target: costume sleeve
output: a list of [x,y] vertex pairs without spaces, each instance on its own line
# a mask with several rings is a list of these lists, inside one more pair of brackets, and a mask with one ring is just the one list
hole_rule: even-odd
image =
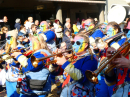
[[[36,71],[41,68],[43,67],[43,63],[41,60],[38,64],[38,67],[37,68],[33,67],[32,63],[31,62],[31,58],[28,59],[27,57],[21,54],[16,57],[18,58],[16,58],[23,67],[22,71],[23,69],[23,72],[32,71]],[[40,52],[37,53],[33,55],[37,58],[41,58],[45,56],[42,54],[40,54]],[[45,63],[45,60],[44,61]]]
[[64,70],[66,72],[71,76],[73,80],[79,80],[83,77],[82,74],[82,73],[79,69],[75,68],[75,66],[71,63],[67,61],[63,66],[62,64],[62,67]]

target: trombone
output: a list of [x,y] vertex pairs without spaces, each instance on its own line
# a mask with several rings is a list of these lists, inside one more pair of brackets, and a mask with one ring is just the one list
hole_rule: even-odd
[[[70,52],[71,50],[72,54],[72,58],[73,56],[73,50],[71,49],[69,50],[67,50],[63,52],[55,54],[49,55],[51,56],[44,57],[40,59],[36,58],[35,56],[31,56],[31,62],[34,68],[37,68],[38,67],[38,63],[41,61],[45,60],[52,57],[59,56],[57,57],[62,57],[63,55],[62,54],[66,52]],[[54,61],[51,61],[43,65],[47,65],[52,64],[57,62],[57,60],[52,60]]]
[[94,33],[94,29],[95,30],[102,26],[104,23],[102,23],[89,30],[83,33],[87,33],[89,36],[93,34]]
[[[89,70],[86,71],[85,74],[88,80],[95,84],[99,83],[98,82],[98,78],[97,77],[100,72],[114,59],[117,58],[121,53],[123,56],[127,56],[129,54],[129,50],[130,44],[128,41],[130,40],[127,40],[113,55],[111,58],[107,58],[106,56],[106,60],[102,62],[101,63],[99,68],[93,72]],[[111,65],[110,68],[109,66],[105,72],[105,74],[109,73],[113,68],[115,68],[116,65]]]
[[30,47],[26,48],[24,48],[17,50],[13,50],[15,51],[10,52],[0,55],[1,59],[0,57],[0,63],[4,61],[15,57],[11,56],[10,56],[5,59],[1,58],[5,55],[8,55],[15,52],[18,52],[22,50],[28,50]]

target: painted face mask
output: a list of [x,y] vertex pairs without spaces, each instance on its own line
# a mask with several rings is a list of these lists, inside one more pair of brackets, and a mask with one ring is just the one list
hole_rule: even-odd
[[111,27],[107,27],[107,36],[111,37],[112,36],[116,34],[116,31]]
[[46,21],[42,21],[40,24],[40,27],[41,31],[44,31],[42,32],[46,31],[47,25]]
[[90,21],[89,23],[85,23],[85,28],[87,31],[93,28],[94,27],[92,23]]
[[14,39],[13,38],[10,34],[7,34],[6,36],[6,40],[8,44],[12,44]]
[[85,50],[85,46],[86,44],[83,38],[78,36],[77,35],[74,39],[74,41],[72,43],[73,47],[75,52],[77,53],[81,52]]
[[100,29],[101,29],[102,32],[105,32],[106,28],[105,24],[104,26],[103,24]]

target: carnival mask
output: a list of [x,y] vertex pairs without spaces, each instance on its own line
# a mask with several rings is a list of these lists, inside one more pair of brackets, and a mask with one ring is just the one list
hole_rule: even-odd
[[72,41],[72,45],[75,52],[77,53],[81,52],[85,50],[85,47],[86,43],[83,38],[79,36],[75,36],[74,41]]
[[40,26],[41,31],[44,31],[42,32],[46,31],[47,25],[46,21],[42,21],[39,26]]
[[111,37],[112,36],[116,34],[116,32],[112,27],[108,26],[107,29],[107,33],[106,31],[107,36]]

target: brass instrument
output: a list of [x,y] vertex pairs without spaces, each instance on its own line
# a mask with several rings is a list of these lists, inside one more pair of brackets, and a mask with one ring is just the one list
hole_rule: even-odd
[[17,50],[13,50],[15,51],[10,52],[0,55],[1,59],[0,57],[0,63],[1,63],[6,60],[13,58],[15,57],[11,56],[10,56],[5,59],[1,58],[5,55],[8,55],[12,53],[21,51],[22,50],[26,50],[30,47],[26,48],[24,48]]
[[125,34],[124,32],[121,32],[115,35],[110,37],[103,40],[104,42],[110,39],[113,39],[117,37]]
[[[120,56],[121,53],[124,57],[125,56],[129,54],[130,53],[126,53],[129,51],[130,43],[128,41],[130,40],[127,40],[113,55],[111,58],[107,58],[106,56],[106,60],[102,62],[101,63],[99,68],[93,72],[89,70],[86,71],[85,74],[89,81],[90,81],[95,84],[99,83],[98,82],[98,78],[97,77],[100,72],[114,59]],[[115,68],[116,65],[111,65],[113,66],[108,67],[107,72],[106,70],[105,74],[109,72],[114,68]]]
[[[37,68],[39,62],[47,59],[52,57],[59,56],[57,57],[62,57],[62,54],[66,52],[71,52],[69,51],[73,52],[73,50],[71,49],[69,50],[67,50],[63,52],[55,54],[49,55],[51,56],[44,57],[40,59],[37,59],[35,56],[31,56],[31,64],[32,62],[33,67]],[[58,61],[54,60],[50,62],[45,64],[46,65],[52,64],[57,62]]]
[[1,58],[2,56],[10,54],[16,52],[20,52],[22,50],[26,50],[30,48],[29,46],[28,48],[24,48],[17,50],[19,49],[15,50],[12,50],[14,51],[10,52],[0,55]]

